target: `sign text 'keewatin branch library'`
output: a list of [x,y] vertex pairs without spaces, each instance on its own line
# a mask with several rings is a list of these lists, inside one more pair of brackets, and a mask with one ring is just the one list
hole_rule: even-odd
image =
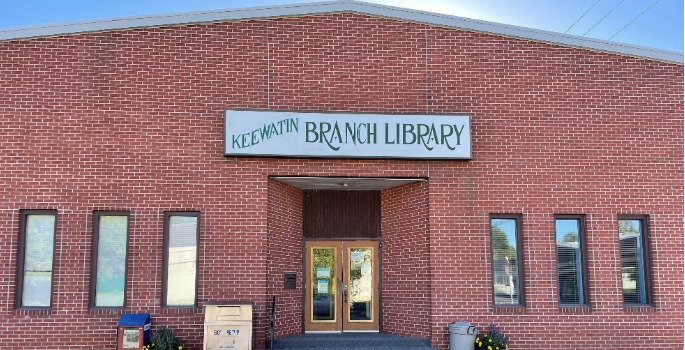
[[393,115],[369,114],[303,113],[264,111],[240,111],[226,110],[225,115],[225,156],[262,156],[348,158],[404,158],[427,159],[471,159],[471,148],[470,117],[466,115]]

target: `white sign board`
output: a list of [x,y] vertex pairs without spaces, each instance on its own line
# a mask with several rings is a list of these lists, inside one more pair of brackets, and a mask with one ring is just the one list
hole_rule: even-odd
[[470,115],[396,115],[372,114],[306,113],[264,111],[246,111],[226,110],[225,115],[225,156],[269,156],[335,158],[402,158],[425,159],[471,159],[471,142]]

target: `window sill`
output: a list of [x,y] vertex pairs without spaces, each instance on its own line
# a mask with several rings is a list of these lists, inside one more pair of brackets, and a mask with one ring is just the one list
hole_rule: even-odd
[[101,315],[112,315],[121,314],[126,311],[126,307],[92,307],[88,310],[90,314]]
[[559,310],[561,313],[568,314],[588,314],[592,312],[592,308],[588,305],[559,305]]
[[499,314],[525,314],[526,310],[525,306],[521,305],[494,305],[492,308],[494,313]]
[[196,315],[202,313],[202,309],[195,306],[164,306],[160,308],[160,314],[167,315]]
[[637,304],[629,305],[624,305],[623,307],[624,311],[631,313],[653,313],[658,311],[656,307],[652,305],[647,305]]
[[15,314],[20,315],[33,315],[37,316],[42,315],[51,315],[52,313],[52,308],[39,308],[25,307],[15,308]]

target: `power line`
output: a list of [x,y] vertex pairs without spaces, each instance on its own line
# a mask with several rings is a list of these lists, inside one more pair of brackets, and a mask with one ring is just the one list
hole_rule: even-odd
[[622,0],[615,6],[603,17],[589,29],[582,35],[584,36],[588,33],[600,23],[609,15],[620,5],[626,0]]
[[634,22],[640,17],[648,11],[655,5],[661,1],[662,0],[658,0],[655,2],[646,9],[641,13],[634,18],[627,24],[618,31],[611,36],[608,40],[610,40],[612,39],[630,25]]
[[567,29],[564,33],[566,33],[576,24],[593,8],[602,0],[598,0],[582,15],[569,27]]

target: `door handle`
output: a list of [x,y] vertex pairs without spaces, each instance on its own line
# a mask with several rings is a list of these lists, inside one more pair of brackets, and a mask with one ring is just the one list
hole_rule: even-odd
[[343,301],[343,303],[347,303],[347,286],[343,283],[343,279],[339,277],[339,281],[340,291],[342,295]]

